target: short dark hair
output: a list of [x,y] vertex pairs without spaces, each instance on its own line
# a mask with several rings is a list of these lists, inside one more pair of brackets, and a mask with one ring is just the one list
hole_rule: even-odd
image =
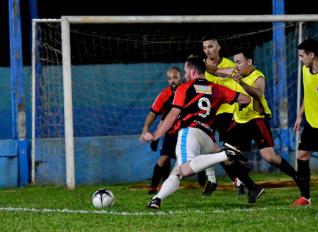
[[235,51],[234,54],[238,54],[242,53],[243,54],[245,58],[250,59],[254,60],[253,59],[253,50],[251,48],[247,47],[245,48],[240,48]]
[[298,50],[305,50],[303,51],[307,54],[311,52],[313,52],[317,58],[318,56],[318,41],[313,39],[309,39],[305,40],[298,45]]
[[188,66],[188,67],[193,68],[197,70],[199,74],[204,74],[206,69],[206,66],[202,58],[198,56],[192,55],[187,58],[186,62]]
[[173,67],[169,67],[167,70],[167,72],[172,71],[170,70],[175,70],[181,74],[182,74],[182,73],[181,69],[175,66],[171,66]]
[[214,34],[211,33],[209,34],[204,35],[201,39],[201,43],[202,42],[210,40],[218,41],[218,37]]

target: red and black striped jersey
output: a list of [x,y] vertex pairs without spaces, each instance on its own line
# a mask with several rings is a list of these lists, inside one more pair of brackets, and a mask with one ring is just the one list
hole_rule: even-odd
[[196,127],[201,129],[206,132],[209,136],[214,137],[214,133],[212,129],[213,124],[215,120],[215,116],[217,111],[222,104],[227,103],[232,104],[238,99],[239,93],[232,90],[226,87],[210,82],[205,79],[195,79],[184,84],[178,87],[176,91],[172,106],[181,109],[181,111],[177,121],[173,128],[173,131],[176,132],[181,128],[188,127]]
[[169,86],[164,89],[161,92],[157,97],[153,103],[151,109],[152,112],[158,115],[159,114],[161,114],[161,120],[165,120],[164,119],[169,112],[172,106],[172,102],[174,97],[174,92],[170,86]]

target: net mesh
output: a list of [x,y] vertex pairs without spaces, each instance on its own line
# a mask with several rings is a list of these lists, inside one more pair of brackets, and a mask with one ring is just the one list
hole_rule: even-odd
[[[176,66],[183,70],[184,60],[191,54],[198,54],[203,56],[201,39],[208,31],[217,34],[222,48],[221,52],[223,56],[231,58],[235,50],[242,47],[249,47],[254,49],[254,65],[266,75],[266,96],[273,113],[272,127],[279,127],[278,115],[280,98],[275,92],[280,78],[274,78],[273,67],[273,60],[272,23],[198,24],[190,24],[81,24],[71,25],[71,49],[73,105],[74,137],[123,136],[140,134],[146,116],[156,96],[167,84],[165,77],[166,70],[171,66]],[[61,157],[61,163],[65,156],[64,140],[64,116],[61,39],[61,25],[57,22],[38,22],[36,26],[37,39],[36,44],[36,73],[35,120],[36,154],[53,154]],[[292,128],[296,115],[297,77],[297,55],[298,33],[296,23],[288,23],[285,28],[286,42],[285,49],[286,53],[288,112],[288,126]],[[304,38],[318,38],[317,29],[318,23],[306,23],[304,27]],[[63,179],[65,167],[61,166],[61,179]]]

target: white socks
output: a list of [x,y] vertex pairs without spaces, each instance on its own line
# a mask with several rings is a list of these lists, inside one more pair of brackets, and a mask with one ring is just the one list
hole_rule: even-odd
[[189,165],[192,169],[194,173],[197,173],[217,163],[224,162],[222,161],[228,160],[225,151],[221,151],[223,152],[209,154],[205,155],[200,155],[196,157],[191,161],[190,161]]
[[210,167],[205,170],[208,180],[209,181],[213,183],[216,183],[216,179],[214,166],[213,166],[211,167]]
[[153,197],[153,199],[158,197],[159,198],[162,200],[173,193],[178,189],[180,184],[180,178],[174,175],[170,175],[163,183],[158,194]]

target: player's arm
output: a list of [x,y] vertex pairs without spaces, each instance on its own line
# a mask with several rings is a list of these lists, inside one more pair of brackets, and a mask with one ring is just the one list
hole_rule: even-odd
[[230,104],[234,104],[236,101],[241,109],[245,107],[251,102],[251,98],[247,95],[239,92],[236,92],[226,87],[219,85],[217,85],[217,86],[222,94],[224,102]]
[[206,75],[210,75],[209,74],[214,76],[223,78],[231,76],[235,69],[236,68],[208,68],[208,66],[206,66],[206,71],[208,74]]
[[217,68],[219,69],[215,70],[215,75],[221,77],[228,77],[232,75],[235,71],[235,68]]
[[249,104],[251,100],[249,96],[245,95],[246,94],[239,93],[237,100],[237,104],[238,103],[240,108],[244,108],[245,107]]
[[253,87],[247,84],[240,78],[238,81],[239,83],[248,94],[254,98],[253,101],[253,109],[260,114],[263,114],[265,111],[263,106],[261,102],[261,98],[264,94],[265,88],[265,81],[263,77],[259,77],[255,82]]
[[303,102],[297,116],[294,126],[294,130],[295,132],[299,132],[300,130],[301,123],[303,118],[304,112],[305,111],[304,108],[304,102]]
[[247,84],[240,78],[239,77],[238,82],[248,94],[257,99],[259,99],[263,96],[265,88],[265,82],[264,78],[260,77],[255,81],[254,86],[251,86]]
[[160,126],[158,126],[157,130],[154,132],[153,137],[152,139],[155,140],[159,139],[162,136],[173,126],[179,115],[181,111],[181,109],[173,107],[168,114]]
[[145,140],[144,135],[145,137],[146,133],[148,133],[150,128],[152,124],[155,120],[157,116],[154,112],[150,111],[147,116],[145,121],[144,124],[142,131],[142,132],[139,138],[140,142],[145,142]]

